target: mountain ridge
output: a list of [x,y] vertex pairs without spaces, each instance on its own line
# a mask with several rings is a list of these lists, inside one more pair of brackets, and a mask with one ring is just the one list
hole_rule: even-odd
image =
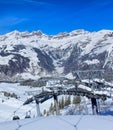
[[113,45],[113,41],[112,43],[113,35],[113,30],[101,30],[97,32],[90,32],[83,30],[75,30],[69,33],[63,32],[56,35],[47,35],[43,33],[39,30],[39,31],[28,32],[24,32],[14,31],[0,36],[0,71],[1,75],[0,79],[1,79],[6,76],[26,79],[27,78],[38,78],[42,76],[48,75],[52,75],[56,73],[60,75],[67,75],[79,69],[79,70],[94,69],[101,69],[112,70],[113,65],[112,64],[113,51],[112,53]]

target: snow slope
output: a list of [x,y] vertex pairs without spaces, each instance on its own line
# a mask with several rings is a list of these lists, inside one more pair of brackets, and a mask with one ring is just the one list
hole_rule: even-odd
[[[29,86],[21,86],[17,83],[12,84],[10,83],[0,83],[0,122],[7,121],[13,120],[12,119],[14,115],[17,115],[21,118],[19,119],[24,119],[26,114],[26,113],[30,112],[31,118],[36,117],[37,115],[36,109],[36,105],[34,101],[33,103],[23,106],[23,103],[34,94],[41,93],[39,92],[43,89],[41,88],[33,88]],[[105,113],[109,115],[111,115],[111,114],[107,112],[111,112],[112,114],[113,108],[113,101],[111,98],[104,103],[106,104],[101,103],[101,101],[100,100],[101,110],[101,114],[104,115]],[[85,97],[82,97],[81,107],[83,110],[82,109],[81,114],[92,114],[91,105],[91,101]],[[59,112],[63,115],[71,114],[70,113],[70,111],[73,110],[73,113],[76,114],[78,113],[79,109],[74,106],[73,104],[62,110]],[[53,98],[50,99],[41,104],[40,103],[40,108],[42,115],[44,111],[44,110],[48,111],[52,102],[54,104]],[[15,93],[16,94],[18,98],[16,99],[17,98],[8,97],[4,96],[4,92],[13,93]],[[78,86],[81,88],[88,89],[89,91],[89,88],[85,86],[81,85]],[[62,99],[62,96],[66,96],[68,95],[62,95],[60,96],[58,96],[58,100]],[[87,103],[87,112],[85,109]],[[73,100],[73,96],[71,96],[72,101]],[[104,93],[100,91],[98,91],[101,93]],[[109,92],[108,90],[107,94]],[[107,113],[105,111],[106,109]],[[113,97],[113,92],[112,95]]]
[[89,116],[79,115],[75,115],[73,116],[57,116],[43,117],[31,119],[20,120],[16,121],[1,123],[0,124],[0,130],[31,130],[31,129],[36,130],[113,130],[113,117],[111,116],[105,117],[107,116],[95,116],[87,115]]
[[[112,98],[111,98],[104,102],[100,102],[100,110],[99,115],[92,115],[91,105],[90,100],[89,100],[86,98],[82,98],[81,106],[83,106],[87,105],[87,115],[83,110],[80,115],[76,115],[76,111],[77,106],[74,106],[73,104],[67,107],[60,111],[60,113],[63,115],[57,116],[52,116],[52,115],[47,117],[43,116],[44,117],[36,117],[36,107],[34,102],[28,105],[23,106],[24,101],[28,98],[32,96],[30,95],[29,95],[25,92],[40,92],[41,89],[39,88],[32,88],[29,86],[20,86],[19,84],[1,83],[0,84],[0,94],[1,92],[0,99],[0,130],[32,130],[30,129],[37,130],[84,130],[113,130],[113,102]],[[44,109],[48,110],[50,106],[51,103],[53,103],[53,99],[49,99],[49,100],[40,105],[41,111],[43,114]],[[3,94],[3,92],[15,93],[19,97],[18,99],[5,97]],[[21,120],[13,121],[11,121],[14,115],[18,115],[19,116]],[[24,119],[27,112],[31,111],[31,118],[29,119]],[[75,111],[74,113],[75,115],[68,115],[70,114],[69,111],[73,109],[73,107]],[[63,94],[62,96],[59,96],[58,99],[62,98]],[[82,88],[85,87],[81,85],[80,87]],[[4,100],[4,102],[1,101]]]
[[[23,107],[23,103],[29,98],[33,96],[33,94],[41,93],[39,92],[42,91],[42,88],[33,88],[29,86],[21,86],[17,83],[12,84],[10,83],[0,83],[0,122],[7,121],[13,120],[12,119],[14,115],[18,115],[21,119],[24,119],[26,115],[26,113],[29,113],[30,112],[32,118],[37,116],[36,107],[36,106],[35,102],[32,103],[28,105],[24,105]],[[43,113],[44,109],[49,110],[50,104],[55,102],[53,101],[55,100],[51,99],[47,101],[42,104],[40,104],[40,109],[42,114]],[[4,96],[4,92],[7,92],[13,94],[11,93],[15,93],[16,94],[18,98],[17,99],[15,98],[8,97]]]

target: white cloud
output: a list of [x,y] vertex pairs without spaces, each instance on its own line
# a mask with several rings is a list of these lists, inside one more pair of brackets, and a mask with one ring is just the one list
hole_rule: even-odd
[[40,2],[41,1],[31,0],[24,0],[22,1],[26,2],[39,6],[43,6],[44,5],[49,6],[54,5],[49,2],[44,2],[43,0]]
[[52,4],[48,2],[44,2],[43,0],[40,2],[41,1],[31,0],[0,0],[0,3],[7,4],[23,4],[28,3],[36,5],[34,6],[39,5],[37,6],[46,5],[52,5]]
[[6,17],[8,18],[4,18],[0,20],[0,27],[6,27],[14,25],[21,23],[25,21],[26,21],[28,20],[24,18],[12,17]]

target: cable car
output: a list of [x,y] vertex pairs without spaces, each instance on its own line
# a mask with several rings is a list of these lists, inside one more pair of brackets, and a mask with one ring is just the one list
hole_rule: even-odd
[[13,116],[13,120],[19,120],[20,119],[18,115],[14,115],[16,116]]
[[29,112],[26,112],[25,120],[27,118],[31,118],[30,114],[31,116],[31,111],[27,111]]

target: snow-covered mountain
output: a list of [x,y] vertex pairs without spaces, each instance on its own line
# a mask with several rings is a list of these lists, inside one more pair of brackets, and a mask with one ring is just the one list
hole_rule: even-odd
[[49,35],[49,36],[45,34],[40,31],[28,32],[22,32],[14,31],[5,35],[1,35],[0,38],[0,76],[1,80],[5,79],[9,79],[13,77],[17,79],[18,78],[37,78],[42,76],[56,74],[54,73],[65,75],[69,74],[76,70],[81,69],[81,70],[90,69],[103,69],[111,70],[113,66],[112,65],[113,51],[112,53],[113,47],[113,31],[111,30],[103,30],[96,32],[90,32],[83,30],[76,30],[69,33],[63,32],[65,33],[60,33],[56,35]]

